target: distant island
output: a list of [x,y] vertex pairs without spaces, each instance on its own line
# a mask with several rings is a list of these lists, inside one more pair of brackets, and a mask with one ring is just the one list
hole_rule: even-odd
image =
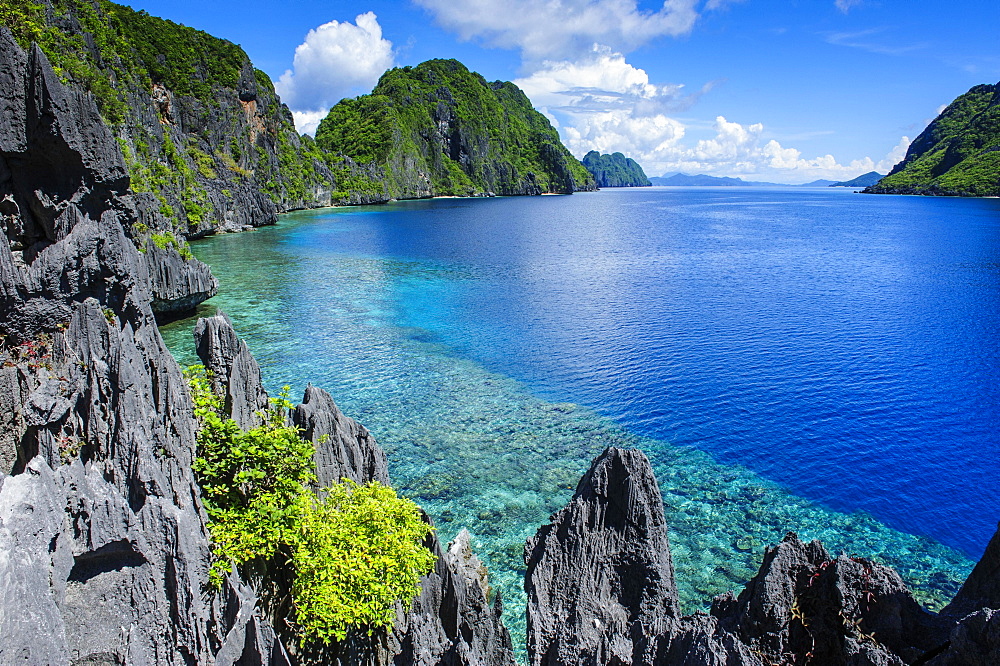
[[690,175],[680,173],[649,178],[653,185],[662,186],[690,187],[695,186],[722,186],[745,187],[822,187],[835,185],[835,181],[822,179],[798,185],[793,185],[760,181],[745,181],[738,177],[719,177],[702,174]]
[[951,103],[911,144],[903,161],[896,165],[888,175],[864,190],[866,193],[887,194],[911,194],[957,196],[1000,196],[1000,83],[993,85],[977,85]]
[[582,161],[583,166],[593,175],[598,187],[625,187],[648,186],[652,184],[638,163],[619,152],[611,154],[602,154],[594,149],[586,154]]
[[855,178],[850,180],[833,183],[829,187],[868,187],[874,185],[885,176],[875,171],[871,171]]

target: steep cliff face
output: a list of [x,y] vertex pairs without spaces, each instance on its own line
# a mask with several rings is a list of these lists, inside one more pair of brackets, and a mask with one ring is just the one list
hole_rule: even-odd
[[122,196],[129,182],[121,155],[90,96],[65,88],[40,50],[21,51],[6,28],[0,28],[0,199],[4,208],[4,228],[0,240],[0,402],[4,407],[0,488],[0,663],[233,663],[242,658],[281,664],[284,652],[266,623],[254,613],[255,596],[236,579],[229,579],[220,594],[205,595],[210,551],[191,467],[195,425],[182,375],[159,336],[151,307],[154,298],[148,257],[139,252],[127,232],[136,218],[133,201]]
[[477,196],[564,193],[595,189],[593,178],[560,142],[558,135],[545,117],[533,109],[525,94],[510,82],[489,82],[454,60],[431,60],[414,67],[395,68],[385,73],[371,94],[338,103],[321,123],[316,134],[317,145],[329,154],[344,155],[358,163],[372,165],[379,176],[356,186],[394,198],[418,198],[439,195]]
[[938,616],[922,610],[893,569],[856,557],[831,557],[819,542],[803,543],[792,534],[766,552],[760,570],[740,594],[716,597],[710,615],[679,616],[660,495],[649,462],[641,452],[608,449],[593,463],[570,503],[526,545],[526,587],[529,597],[529,656],[533,665],[557,666],[573,664],[685,665],[842,664],[988,664],[1000,660],[1000,614],[996,609],[998,534],[952,605]]
[[[314,664],[306,651],[289,656],[258,595],[233,573],[216,589],[208,582],[211,557],[205,516],[192,470],[197,425],[185,380],[160,338],[152,308],[159,288],[186,299],[203,286],[193,277],[180,281],[168,266],[184,260],[173,250],[139,252],[131,235],[142,209],[127,192],[128,178],[123,159],[91,96],[63,85],[41,50],[22,51],[6,28],[0,28],[0,199],[4,213],[0,247],[0,464],[0,663],[65,664]],[[501,605],[488,606],[486,581],[464,535],[445,553],[432,535],[426,546],[440,556],[435,571],[423,578],[421,595],[410,609],[399,608],[396,631],[373,637],[361,631],[323,663],[513,665],[509,636],[500,621]],[[342,414],[327,394],[311,387],[294,418],[316,442],[321,478],[389,479],[384,454],[364,428]],[[216,374],[230,412],[252,424],[254,409],[267,402],[257,365],[222,315],[199,327],[199,347]]]
[[952,102],[911,144],[903,161],[896,165],[889,174],[874,185],[865,189],[866,193],[884,193],[965,196],[1000,196],[1000,84],[976,86]]
[[6,0],[0,11],[23,47],[37,41],[57,67],[62,77],[91,90],[125,157],[134,193],[149,193],[156,214],[139,221],[138,236],[169,232],[189,237],[275,223],[278,211],[332,204],[336,178],[310,138],[297,135],[289,110],[279,101],[269,77],[254,68],[240,46],[105,0]]
[[[64,79],[90,90],[125,157],[133,193],[144,196],[142,210],[130,231],[141,248],[151,239],[163,247],[184,238],[274,224],[278,212],[337,204],[364,204],[445,194],[463,195],[565,193],[594,188],[593,178],[564,148],[549,123],[511,83],[487,83],[455,61],[439,61],[387,73],[373,96],[343,102],[325,123],[319,143],[296,132],[290,111],[281,103],[267,74],[255,69],[240,46],[106,0],[5,0],[0,6],[0,17],[23,47],[37,41]],[[358,145],[381,140],[375,156]]]
[[590,151],[583,157],[582,164],[594,177],[598,187],[628,187],[651,186],[652,184],[638,163],[619,152],[611,154],[602,154],[597,151]]

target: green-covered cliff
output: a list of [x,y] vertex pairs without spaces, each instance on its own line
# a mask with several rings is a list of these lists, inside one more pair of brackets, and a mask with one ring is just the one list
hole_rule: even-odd
[[903,161],[896,165],[890,173],[864,192],[873,193],[916,194],[962,196],[1000,196],[1000,85],[977,85],[950,104],[911,144]]
[[638,163],[619,152],[611,154],[602,154],[594,149],[586,154],[581,162],[594,177],[599,187],[618,187],[651,186],[651,183]]
[[151,215],[144,216],[138,233],[175,232],[186,237],[273,223],[279,211],[331,203],[333,175],[311,140],[296,133],[290,112],[280,101],[267,74],[255,69],[241,47],[199,31],[104,0],[0,0],[0,18],[23,46],[37,41],[64,81],[82,85],[94,94],[102,115],[115,134],[129,167],[132,192],[145,194]]
[[592,177],[561,143],[557,133],[543,115],[533,109],[525,93],[509,82],[489,82],[455,60],[431,60],[414,67],[395,68],[385,73],[371,94],[340,101],[320,124],[316,134],[316,144],[329,155],[344,155],[359,163],[370,165],[379,172],[375,177],[355,185],[370,188],[393,198],[415,198],[439,195],[526,195],[550,192],[565,193],[596,188]]

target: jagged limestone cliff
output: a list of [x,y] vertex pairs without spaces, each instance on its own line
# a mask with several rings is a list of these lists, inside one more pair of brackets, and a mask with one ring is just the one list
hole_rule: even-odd
[[[57,664],[316,664],[305,650],[289,655],[259,594],[268,581],[256,581],[254,590],[232,574],[216,590],[208,580],[212,560],[204,510],[192,470],[197,425],[185,380],[159,335],[152,308],[158,290],[183,300],[202,285],[181,269],[186,265],[211,278],[204,265],[181,259],[175,248],[141,253],[131,237],[142,208],[128,192],[127,166],[91,95],[64,85],[40,49],[21,50],[5,27],[0,31],[0,356],[0,663]],[[410,607],[398,607],[396,630],[371,636],[359,629],[345,642],[319,649],[322,664],[513,664],[509,636],[500,621],[501,606],[487,604],[487,585],[464,536],[445,552],[432,536],[425,546],[438,556],[435,570],[421,580],[421,593]],[[388,479],[384,454],[365,429],[340,413],[327,393],[311,388],[292,418],[316,444],[320,478]],[[201,326],[200,351],[216,371],[231,412],[242,418],[265,399],[258,367],[223,317],[217,317]],[[154,271],[173,262],[176,270]]]
[[320,124],[315,137],[318,146],[329,154],[342,155],[375,168],[378,176],[360,185],[393,198],[415,198],[443,195],[469,196],[562,193],[595,189],[593,178],[565,148],[548,120],[533,108],[524,93],[511,82],[489,82],[455,60],[430,60],[414,67],[395,68],[385,73],[370,95],[340,101]]
[[864,191],[870,193],[912,194],[962,196],[1000,196],[1000,84],[976,86],[952,102],[911,144],[903,161],[896,165],[889,174]]
[[952,604],[936,615],[921,609],[894,570],[864,558],[844,555],[834,557],[818,542],[802,543],[793,533],[766,551],[759,571],[738,596],[727,594],[715,598],[709,615],[680,616],[661,497],[650,463],[640,451],[609,448],[594,461],[568,504],[527,543],[525,588],[528,594],[528,649],[531,666],[605,665],[654,666],[757,666],[787,664],[900,666],[907,663],[939,666],[1000,664],[1000,531]]
[[651,186],[652,184],[638,163],[619,152],[611,154],[602,154],[594,150],[587,153],[581,162],[594,177],[598,187],[630,187]]
[[140,237],[156,232],[161,245],[168,243],[165,233],[193,237],[219,230],[232,230],[275,223],[277,211],[330,204],[335,178],[309,138],[297,135],[288,109],[281,104],[267,75],[254,68],[241,47],[198,31],[104,0],[1,0],[0,15],[24,47],[36,41],[52,60],[61,78],[90,89],[125,156],[134,193],[148,193],[151,209],[161,213],[140,221]]
[[[562,145],[555,131],[516,87],[508,83],[489,84],[451,60],[388,72],[373,96],[344,102],[325,124],[320,149],[310,136],[300,136],[267,75],[255,68],[238,45],[106,0],[0,0],[0,17],[24,48],[36,41],[53,62],[61,79],[91,90],[126,159],[133,193],[143,195],[145,211],[133,232],[141,248],[149,240],[161,247],[183,247],[183,239],[275,223],[277,212],[337,204],[381,203],[394,198],[416,198],[442,194],[533,194],[594,189],[592,178]],[[377,160],[356,146],[389,133],[398,144],[383,144]],[[380,129],[371,123],[384,117],[393,121]],[[432,69],[443,76],[421,77]],[[354,125],[362,115],[364,127]]]

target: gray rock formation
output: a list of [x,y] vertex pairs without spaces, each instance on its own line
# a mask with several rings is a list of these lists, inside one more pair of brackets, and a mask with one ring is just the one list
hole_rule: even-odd
[[942,646],[935,657],[926,663],[930,666],[994,666],[1000,663],[1000,610],[985,608],[961,618],[951,631],[948,642]]
[[377,444],[366,428],[342,413],[326,391],[310,385],[306,390],[301,404],[297,406],[292,416],[293,424],[301,429],[304,437],[316,445],[315,462],[319,488],[323,488],[347,478],[359,483],[374,481],[389,485],[388,467],[385,453]]
[[648,639],[668,631],[672,620],[680,616],[660,491],[647,459],[640,451],[610,448],[597,458],[579,484],[569,505],[552,516],[552,524],[543,526],[525,548],[526,571],[525,588],[528,594],[527,643],[532,665],[573,664],[623,664],[650,663]]
[[957,616],[963,616],[983,608],[1000,609],[1000,525],[998,530],[991,539],[982,557],[950,604],[942,610],[942,614]]
[[197,354],[208,372],[213,390],[224,397],[224,410],[242,429],[249,429],[258,424],[257,413],[269,406],[268,395],[264,389],[259,366],[243,340],[239,339],[228,318],[223,312],[219,311],[215,316],[198,320],[194,331]]
[[921,609],[894,570],[862,558],[830,555],[819,542],[802,543],[793,533],[766,552],[760,570],[740,594],[716,597],[710,615],[679,616],[660,497],[648,460],[640,452],[609,449],[593,462],[571,501],[526,546],[528,609],[528,647],[531,664],[550,666],[593,664],[733,666],[775,664],[872,665],[932,664],[936,666],[1000,663],[1000,613],[995,610],[1000,536],[996,537],[954,602],[939,616]]
[[183,259],[175,247],[161,248],[151,241],[146,244],[144,256],[147,264],[153,300],[150,306],[157,315],[169,315],[185,313],[192,310],[199,304],[215,295],[218,290],[218,282],[207,265],[195,259]]
[[120,198],[128,183],[118,146],[102,122],[91,97],[64,87],[39,49],[25,53],[0,26],[0,194],[4,227],[0,239],[0,402],[7,410],[0,445],[4,473],[0,481],[0,663],[81,663],[182,664],[281,663],[284,653],[268,626],[248,608],[254,598],[233,579],[218,594],[206,594],[210,559],[205,523],[191,469],[195,424],[181,371],[163,344],[154,321],[148,265],[125,231],[132,225],[131,206]]

